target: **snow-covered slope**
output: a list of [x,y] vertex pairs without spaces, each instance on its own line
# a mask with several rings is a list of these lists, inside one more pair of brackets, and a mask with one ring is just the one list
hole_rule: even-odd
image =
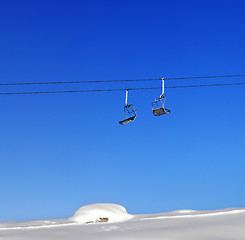
[[[182,210],[158,214],[144,215],[128,215],[124,207],[114,204],[94,204],[80,208],[71,218],[67,219],[40,221],[35,221],[19,223],[0,223],[0,240],[39,240],[43,239],[48,240],[105,240],[171,240],[222,240],[220,239],[229,240],[245,240],[245,208],[228,209],[211,211],[204,211]],[[102,219],[108,219],[108,221],[99,221]]]

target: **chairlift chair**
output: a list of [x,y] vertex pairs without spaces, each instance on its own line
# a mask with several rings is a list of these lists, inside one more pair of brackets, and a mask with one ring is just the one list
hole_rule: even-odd
[[126,124],[135,120],[136,116],[136,111],[134,105],[130,104],[127,103],[128,95],[128,88],[126,91],[126,97],[124,111],[125,116],[125,120],[119,121],[119,124],[123,124],[122,125]]
[[166,109],[164,106],[166,98],[166,95],[164,95],[164,78],[162,78],[162,95],[161,93],[160,97],[156,98],[152,106],[152,111],[155,117],[156,116],[160,116],[164,114],[170,113],[170,110]]

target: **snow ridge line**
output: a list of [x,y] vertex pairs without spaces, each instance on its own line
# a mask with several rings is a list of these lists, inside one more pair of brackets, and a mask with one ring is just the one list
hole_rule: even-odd
[[31,226],[15,227],[10,227],[0,228],[0,231],[7,230],[18,230],[33,229],[51,228],[53,228],[67,226],[83,225],[84,224],[74,223],[65,223],[63,224],[57,224],[43,225]]
[[235,210],[223,212],[206,213],[202,214],[192,214],[184,215],[168,216],[163,216],[148,218],[144,218],[138,220],[144,221],[146,220],[150,220],[167,219],[171,219],[186,218],[190,218],[203,217],[216,216],[227,215],[239,213],[245,213],[245,209],[241,210]]

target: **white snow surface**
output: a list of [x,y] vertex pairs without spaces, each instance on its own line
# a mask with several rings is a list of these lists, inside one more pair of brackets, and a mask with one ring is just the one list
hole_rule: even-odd
[[106,203],[103,203],[99,204],[93,204],[81,207],[78,211],[77,210],[73,216],[74,217],[69,218],[69,220],[79,223],[93,222],[97,222],[98,221],[102,218],[108,218],[108,222],[112,223],[113,222],[119,222],[127,220],[128,220],[133,217],[132,216],[128,214],[125,208],[119,205],[115,204]]
[[[235,208],[207,211],[181,210],[170,212],[155,214],[135,215],[131,215],[127,213],[124,207],[114,204],[93,204],[81,208],[75,213],[73,217],[66,219],[58,219],[41,221],[19,222],[14,222],[0,223],[0,240],[71,240],[150,240],[234,240],[245,240],[245,208]],[[95,222],[101,218],[107,218],[110,220],[107,223]],[[96,223],[85,224],[89,221],[92,221]]]

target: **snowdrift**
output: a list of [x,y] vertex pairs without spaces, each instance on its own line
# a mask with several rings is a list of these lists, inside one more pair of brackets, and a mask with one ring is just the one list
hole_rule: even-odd
[[75,214],[68,220],[78,223],[92,223],[107,222],[111,223],[116,222],[120,222],[128,220],[133,217],[131,216],[133,215],[128,214],[125,208],[121,206],[116,204],[106,203],[103,203],[99,204],[93,204],[82,207],[75,212]]

